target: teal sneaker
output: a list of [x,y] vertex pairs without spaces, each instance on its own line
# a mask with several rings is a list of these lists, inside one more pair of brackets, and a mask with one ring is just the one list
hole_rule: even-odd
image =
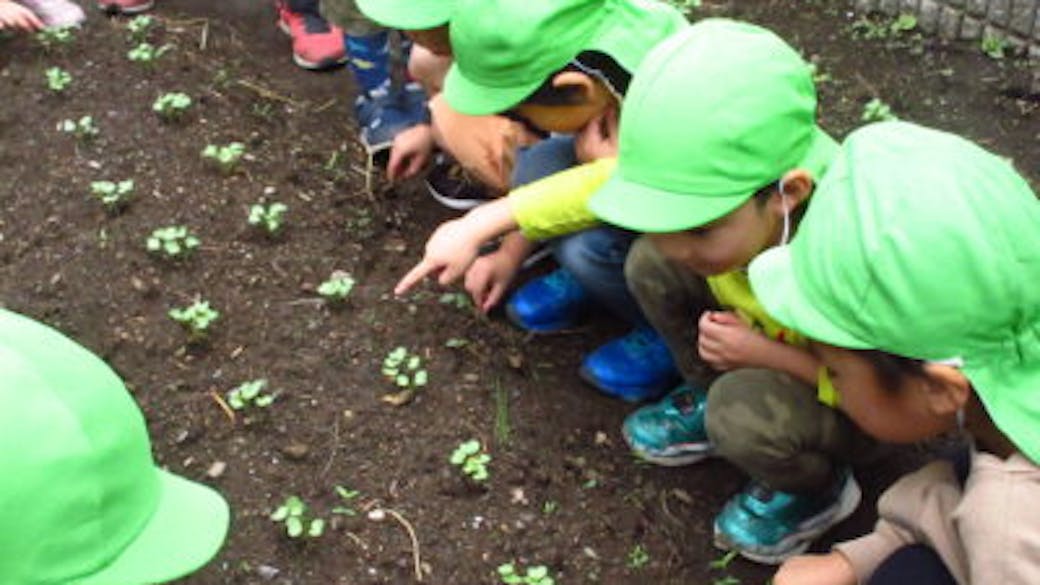
[[803,553],[816,538],[852,514],[861,501],[861,490],[850,472],[844,470],[828,489],[821,493],[809,495],[775,491],[755,482],[729,500],[714,522],[714,540],[717,547],[728,550],[735,550],[748,559],[765,564],[778,565],[791,556]]
[[657,403],[640,408],[628,416],[623,423],[622,433],[625,440],[636,455],[648,461],[665,466],[677,466],[695,463],[711,455],[713,449],[705,429],[706,391],[697,390],[684,383],[675,389]]

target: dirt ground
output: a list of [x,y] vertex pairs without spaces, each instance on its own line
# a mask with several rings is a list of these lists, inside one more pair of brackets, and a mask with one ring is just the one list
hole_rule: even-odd
[[[581,356],[617,329],[599,320],[576,334],[531,338],[511,328],[500,317],[482,318],[430,288],[403,300],[392,298],[391,285],[417,258],[432,227],[449,216],[414,184],[368,193],[350,119],[351,88],[347,72],[316,74],[298,70],[289,62],[288,41],[273,28],[273,12],[266,2],[160,1],[154,42],[173,46],[152,70],[128,61],[125,22],[95,16],[67,49],[44,53],[29,37],[0,39],[0,304],[52,324],[100,354],[124,377],[148,418],[157,459],[174,472],[212,484],[226,495],[235,511],[229,541],[213,563],[182,583],[198,585],[265,583],[307,585],[417,582],[444,584],[496,583],[495,568],[505,562],[548,566],[559,583],[766,583],[770,570],[741,561],[711,566],[721,555],[711,545],[711,519],[745,478],[721,460],[683,469],[660,469],[634,461],[617,432],[629,407],[598,395],[580,382],[575,371]],[[1030,69],[1020,60],[986,58],[977,48],[901,33],[875,40],[854,39],[850,1],[739,0],[704,10],[767,24],[818,62],[824,126],[840,137],[857,126],[864,103],[881,97],[898,116],[967,135],[1013,160],[1035,184],[1040,177],[1038,96],[1030,93]],[[419,354],[429,372],[429,384],[406,406],[392,406],[382,399],[395,389],[380,372],[385,354],[399,345]],[[329,526],[321,538],[292,540],[268,515],[291,494],[301,497]],[[165,313],[201,296],[221,312],[207,345],[186,348],[184,334]],[[186,225],[202,239],[196,255],[171,263],[149,256],[143,243],[152,230],[170,224]],[[278,395],[272,407],[229,417],[216,398],[244,381],[265,377]],[[858,514],[827,536],[829,540],[850,537],[870,527],[872,498],[898,472],[899,464],[856,470],[869,495]],[[492,457],[487,484],[468,483],[447,460],[454,447],[477,438]],[[136,197],[122,214],[110,215],[88,194],[91,181],[134,178]],[[269,240],[246,225],[249,206],[263,199],[289,205],[285,233]],[[248,153],[238,172],[226,177],[204,163],[198,152],[209,143],[244,142]],[[333,270],[347,270],[358,282],[345,307],[329,308],[315,292]],[[149,110],[157,95],[182,90],[196,100],[185,120],[164,124]],[[60,121],[92,114],[101,134],[87,144],[54,130]],[[63,96],[46,91],[44,69],[64,67],[74,80]],[[345,501],[336,486],[359,492]],[[372,510],[386,510],[381,521],[369,517]]]

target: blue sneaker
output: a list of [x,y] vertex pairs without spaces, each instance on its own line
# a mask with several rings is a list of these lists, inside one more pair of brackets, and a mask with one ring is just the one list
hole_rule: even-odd
[[423,91],[410,85],[408,87],[383,89],[359,95],[355,102],[355,116],[360,129],[360,139],[367,152],[371,155],[389,150],[392,146],[394,138],[401,132],[419,124],[429,123],[428,113],[426,109],[426,97]]
[[533,332],[544,333],[555,332],[575,327],[584,316],[591,299],[579,282],[566,269],[560,268],[544,276],[530,281],[513,293],[506,305],[506,314],[513,323],[522,329]]
[[861,491],[851,473],[845,470],[824,493],[810,495],[789,493],[771,490],[755,482],[729,500],[714,522],[714,537],[716,546],[729,550],[735,550],[748,559],[762,563],[776,565],[790,557],[804,552],[816,538],[852,514],[861,501]]
[[662,337],[652,328],[639,328],[625,336],[614,340],[600,347],[584,358],[580,373],[583,379],[607,395],[631,402],[638,402],[657,399],[675,384],[680,377],[670,352]]
[[664,466],[676,466],[693,464],[713,454],[713,446],[708,439],[705,427],[705,417],[707,394],[684,383],[679,386],[659,402],[639,409],[626,417],[622,427],[622,435],[634,454],[645,460]]

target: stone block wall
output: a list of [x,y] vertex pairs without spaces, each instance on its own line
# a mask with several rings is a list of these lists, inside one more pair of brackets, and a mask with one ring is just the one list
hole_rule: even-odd
[[856,9],[861,12],[878,11],[893,15],[905,13],[916,14],[921,29],[951,39],[977,40],[987,36],[996,36],[1006,40],[1011,46],[1028,52],[1033,59],[1040,59],[1040,0],[855,0]]

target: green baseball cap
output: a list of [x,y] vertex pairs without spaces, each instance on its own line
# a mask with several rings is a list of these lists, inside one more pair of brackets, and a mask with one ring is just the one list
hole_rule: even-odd
[[452,19],[450,32],[455,61],[446,78],[444,88],[445,98],[454,109],[468,115],[484,115],[501,113],[521,103],[553,74],[561,69],[583,51],[600,51],[612,57],[627,71],[634,71],[648,52],[661,41],[688,24],[680,12],[663,3],[649,0],[458,0]]
[[423,30],[436,28],[444,25],[449,22],[455,2],[451,0],[356,0],[357,6],[365,16],[381,25],[391,28],[403,30]]
[[144,418],[117,375],[96,356],[51,328],[0,308],[0,443],[6,447],[0,452],[0,536],[0,582],[9,585],[51,584],[72,585],[144,585],[172,580],[192,572],[210,560],[223,543],[229,523],[229,507],[217,492],[157,468],[152,457]]
[[656,47],[636,72],[621,114],[618,170],[590,202],[590,209],[603,220],[638,232],[674,232],[701,226],[725,215],[743,204],[753,193],[794,168],[803,168],[818,177],[823,173],[837,145],[816,123],[817,98],[810,67],[793,48],[769,30],[747,23],[723,19],[708,19],[693,25]]
[[880,350],[907,357],[929,360],[957,358],[997,426],[1034,462],[1040,460],[1040,202],[1008,162],[957,136],[907,123],[891,122],[868,126],[849,135],[838,158],[822,181],[792,243],[760,254],[750,265],[750,279],[756,295],[770,315],[807,336],[842,348]]

